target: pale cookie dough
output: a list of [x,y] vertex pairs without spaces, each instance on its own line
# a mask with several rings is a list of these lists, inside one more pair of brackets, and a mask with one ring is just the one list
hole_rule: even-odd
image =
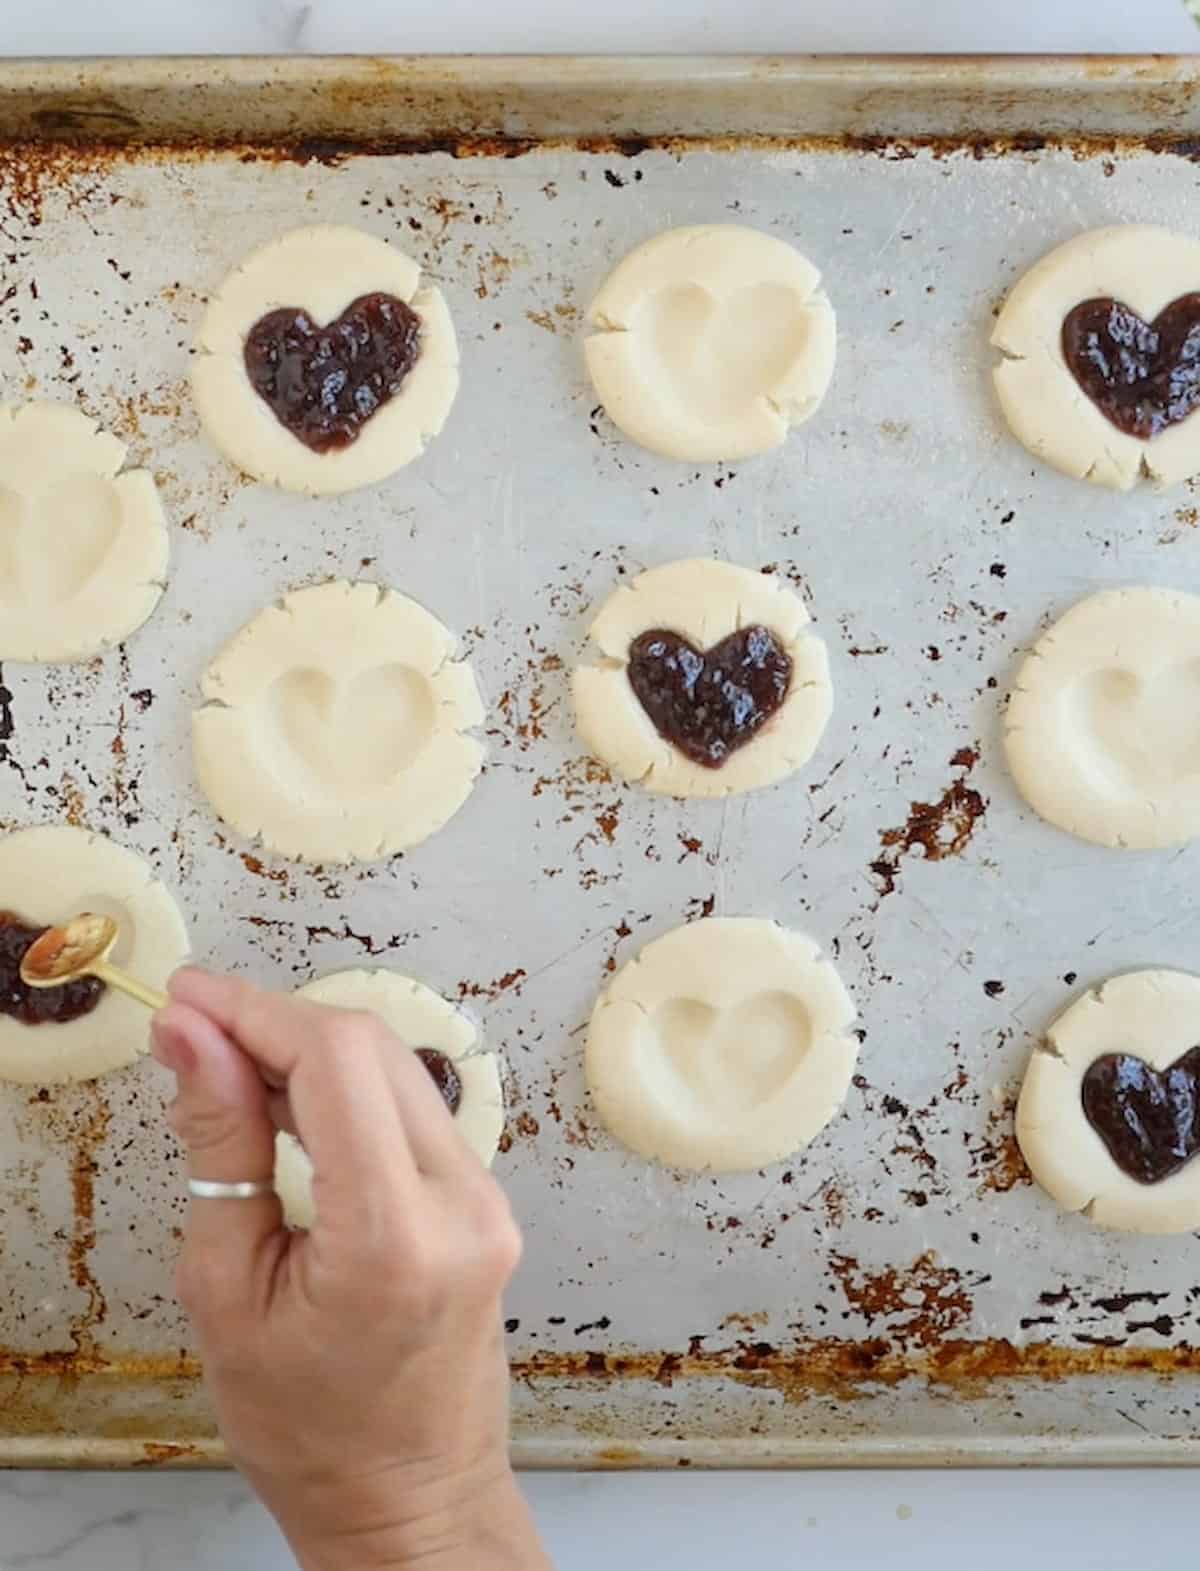
[[[398,1039],[398,1050],[428,1047],[441,1052],[454,1063],[462,1086],[462,1099],[455,1119],[463,1138],[484,1164],[490,1166],[497,1152],[505,1121],[499,1064],[496,1054],[479,1050],[477,1029],[466,1016],[422,983],[386,970],[349,970],[320,978],[297,990],[300,997],[337,1008],[368,1011],[377,1015]],[[275,1183],[289,1226],[306,1229],[313,1223],[312,1164],[298,1141],[288,1133],[277,1136]]]
[[845,1099],[860,1046],[851,1029],[856,1012],[838,974],[812,941],[765,919],[702,919],[654,941],[617,973],[592,1012],[586,1050],[586,1076],[597,1111],[614,1137],[641,1156],[676,1168],[716,1172],[754,1171],[784,1158],[809,1142],[833,1119]]
[[386,858],[427,838],[447,822],[467,799],[483,764],[484,746],[465,732],[484,718],[475,678],[467,662],[455,660],[455,639],[440,621],[407,597],[370,583],[338,581],[292,592],[254,618],[214,660],[201,682],[205,704],[193,717],[194,756],[200,784],[218,815],[237,830],[285,856],[312,863],[341,864]]
[[[1105,1141],[1084,1112],[1083,1092],[1085,1077],[1096,1061],[1111,1055],[1136,1058],[1158,1073],[1168,1069],[1200,1044],[1200,977],[1168,970],[1148,970],[1116,976],[1071,1005],[1051,1026],[1044,1045],[1033,1053],[1022,1088],[1017,1113],[1017,1138],[1033,1175],[1066,1212],[1085,1212],[1091,1221],[1108,1228],[1154,1234],[1200,1231],[1200,1160],[1191,1160],[1159,1182],[1139,1182],[1116,1164]],[[1136,1123],[1140,1109],[1131,1109]]]
[[[575,670],[573,684],[578,729],[587,746],[619,775],[651,792],[681,797],[719,797],[772,785],[804,764],[815,751],[832,712],[833,698],[825,643],[809,628],[810,617],[801,599],[778,578],[711,559],[693,559],[653,568],[617,590],[603,605],[589,631],[603,658]],[[697,650],[708,651],[737,630],[763,625],[792,659],[791,681],[782,705],[751,738],[714,769],[694,762],[659,732],[629,683],[627,665],[631,643],[645,632],[663,628],[687,639]]]
[[1162,589],[1135,588],[1103,591],[1074,606],[1041,637],[1019,671],[1005,717],[1007,757],[1018,789],[1045,820],[1086,840],[1125,849],[1160,848],[1200,837],[1200,597]]
[[149,618],[163,592],[169,552],[167,524],[152,475],[143,468],[120,473],[127,447],[79,409],[48,403],[24,404],[0,404],[0,660],[58,662],[85,659],[123,641]]
[[[252,253],[229,275],[210,304],[197,338],[192,383],[197,406],[209,436],[226,457],[249,475],[287,489],[315,495],[339,493],[379,482],[419,456],[445,423],[458,388],[458,350],[452,321],[440,289],[419,286],[420,268],[410,257],[378,238],[349,227],[322,225],[293,230]],[[244,361],[245,340],[255,324],[272,311],[290,307],[305,311],[319,329],[336,320],[355,299],[382,292],[406,302],[422,321],[420,355],[395,396],[368,419],[351,445],[336,451],[314,452],[284,426],[250,383]]]
[[781,445],[792,426],[805,422],[819,407],[832,377],[836,347],[835,316],[816,267],[785,241],[745,226],[714,225],[673,229],[649,239],[626,256],[608,277],[590,308],[585,353],[596,393],[612,421],[636,443],[669,457],[693,461],[737,460]]
[[[100,836],[69,826],[46,826],[13,832],[0,838],[0,909],[9,910],[32,926],[52,926],[84,911],[113,916],[120,926],[120,937],[111,959],[152,988],[163,989],[171,973],[188,958],[189,946],[184,920],[171,893],[140,857]],[[0,1079],[39,1085],[88,1080],[131,1064],[147,1050],[150,1015],[143,1005],[110,988],[90,1013],[65,1023],[46,1022],[33,1027],[0,1012]]]
[[1175,484],[1200,471],[1200,410],[1147,441],[1120,431],[1086,394],[1069,368],[1062,350],[1062,323],[1075,307],[1090,299],[1112,298],[1132,308],[1149,324],[1170,302],[1200,289],[1200,241],[1156,227],[1129,225],[1089,231],[1056,248],[1029,270],[1012,290],[996,322],[991,342],[1007,356],[994,371],[995,388],[1010,428],[1029,451],[1065,473],[1117,489],[1130,489],[1146,473],[1160,486]]

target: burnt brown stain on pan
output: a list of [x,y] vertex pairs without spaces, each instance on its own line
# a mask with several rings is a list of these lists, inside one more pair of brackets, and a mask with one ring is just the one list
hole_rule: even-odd
[[0,763],[7,763],[10,759],[10,751],[9,744],[15,735],[14,696],[12,689],[6,685],[3,666],[0,664]]
[[[96,1183],[101,1151],[107,1140],[112,1120],[111,1107],[99,1086],[94,1081],[78,1085],[40,1088],[29,1095],[28,1104],[31,1118],[48,1145],[61,1151],[67,1159],[73,1214],[56,1231],[54,1239],[62,1245],[67,1277],[82,1296],[82,1303],[68,1323],[67,1332],[73,1350],[53,1355],[61,1373],[82,1372],[96,1365],[96,1333],[109,1317],[106,1294],[94,1269],[92,1257],[97,1240]],[[6,1365],[0,1356],[0,1372]]]
[[[1070,1347],[1041,1342],[1020,1346],[1006,1338],[970,1339],[951,1335],[925,1347],[899,1347],[884,1334],[864,1338],[812,1338],[781,1344],[746,1338],[718,1348],[705,1348],[703,1337],[694,1337],[686,1352],[571,1349],[565,1352],[537,1352],[510,1364],[512,1379],[531,1385],[562,1382],[651,1383],[668,1388],[681,1381],[724,1380],[774,1390],[788,1400],[803,1401],[818,1395],[853,1401],[875,1386],[893,1387],[912,1380],[952,1392],[964,1400],[985,1400],[997,1384],[1026,1380],[1045,1382],[1116,1379],[1138,1373],[1155,1377],[1200,1376],[1200,1346],[1129,1347],[1114,1341]],[[0,1379],[61,1381],[103,1376],[106,1384],[152,1387],[200,1380],[200,1362],[193,1356],[146,1357],[103,1354],[94,1349],[27,1354],[0,1350]],[[12,1412],[0,1397],[1,1428],[13,1433]]]
[[885,1338],[821,1339],[779,1347],[767,1342],[742,1342],[725,1348],[684,1353],[637,1353],[572,1350],[566,1353],[538,1353],[511,1365],[513,1378],[528,1383],[647,1381],[669,1387],[677,1381],[719,1379],[777,1391],[785,1400],[800,1402],[819,1395],[853,1401],[871,1387],[894,1387],[914,1379],[953,1392],[963,1400],[983,1400],[997,1383],[1029,1379],[1046,1382],[1086,1379],[1112,1379],[1133,1374],[1160,1376],[1200,1375],[1200,1347],[1132,1348],[1121,1346],[1065,1347],[1041,1343],[1020,1347],[1005,1338],[974,1340],[949,1338],[923,1353],[898,1352]]
[[[142,819],[142,808],[140,797],[141,776],[130,769],[128,763],[128,723],[126,702],[122,699],[119,703],[114,735],[110,745],[112,764],[107,788],[100,793],[99,801],[101,808],[110,808],[125,828],[134,828]],[[123,646],[121,646],[122,683],[127,687],[129,680],[129,662]]]
[[[103,1375],[130,1385],[154,1385],[180,1381],[198,1381],[203,1373],[199,1359],[185,1351],[170,1355],[142,1355],[117,1352],[103,1353],[93,1346],[86,1350],[71,1349],[31,1353],[0,1349],[0,1377],[41,1378],[63,1381],[93,1375]],[[7,1412],[0,1406],[7,1422]]]
[[[458,160],[488,158],[514,159],[542,151],[572,151],[600,157],[632,159],[653,151],[678,157],[690,152],[749,152],[855,153],[901,163],[922,154],[940,159],[966,155],[976,161],[1065,150],[1080,160],[1151,152],[1200,162],[1200,139],[1157,135],[1145,137],[1095,136],[1049,136],[1032,131],[1002,135],[922,136],[899,139],[877,134],[774,136],[595,135],[556,139],[483,135],[443,129],[416,136],[352,138],[302,136],[286,141],[236,142],[206,141],[205,150],[238,152],[246,159],[338,166],[355,157],[423,156],[440,153]],[[625,182],[605,171],[606,184],[624,190]],[[140,151],[137,145],[122,152]]]
[[502,1152],[509,1152],[517,1139],[535,1140],[540,1135],[540,1124],[537,1118],[527,1110],[522,1110],[509,1121],[501,1136],[499,1148]]
[[53,141],[13,141],[0,139],[0,214],[34,228],[41,226],[43,198],[49,193],[60,190],[71,196],[78,194],[81,183],[91,176],[101,177],[115,165],[126,161],[128,153],[117,144],[79,145]]
[[55,1437],[76,1441],[97,1437],[126,1442],[120,1465],[152,1467],[214,1459],[215,1428],[200,1390],[199,1361],[184,1353],[169,1356],[105,1355],[95,1350],[51,1352],[30,1356],[0,1352],[0,1440],[24,1438],[43,1442],[46,1454],[60,1455]]
[[933,1348],[968,1324],[974,1307],[972,1288],[981,1282],[968,1282],[958,1270],[943,1264],[930,1252],[921,1256],[908,1267],[890,1266],[867,1271],[851,1256],[834,1252],[829,1258],[829,1269],[851,1310],[860,1315],[871,1334],[880,1335],[895,1348]]
[[204,1454],[202,1448],[192,1444],[145,1441],[141,1443],[142,1456],[132,1461],[131,1466],[138,1469],[180,1464],[187,1461],[200,1459]]
[[457,996],[460,1001],[468,998],[495,1001],[502,994],[514,988],[519,995],[521,983],[528,977],[525,968],[516,968],[489,982],[463,980],[458,983]]
[[106,1139],[111,1122],[111,1110],[97,1088],[90,1086],[88,1099],[91,1105],[77,1127],[71,1157],[71,1184],[75,1222],[67,1245],[67,1257],[73,1283],[85,1296],[84,1307],[71,1321],[71,1339],[82,1350],[93,1346],[95,1333],[108,1317],[108,1306],[104,1291],[92,1268],[91,1257],[97,1238],[95,1211],[95,1181],[98,1168],[98,1154]]
[[1002,136],[928,136],[898,140],[879,135],[772,137],[595,136],[544,140],[465,133],[452,129],[411,136],[353,138],[301,135],[288,139],[257,140],[219,135],[186,139],[146,139],[131,122],[127,130],[110,116],[105,125],[113,134],[95,138],[85,135],[88,123],[47,122],[47,138],[0,138],[0,201],[10,217],[37,228],[45,196],[58,190],[72,202],[98,192],[106,175],[122,164],[181,164],[225,156],[248,162],[318,164],[333,168],[355,158],[417,157],[442,154],[458,160],[515,159],[545,151],[575,152],[606,158],[634,159],[652,151],[680,157],[689,152],[848,153],[902,162],[923,153],[936,158],[967,156],[977,159],[1067,151],[1082,161],[1151,152],[1200,162],[1200,137],[1043,137],[1033,133]]
[[253,875],[286,887],[290,884],[289,872],[283,867],[268,868],[261,859],[249,853],[241,852],[240,858],[247,872]]
[[1002,1105],[989,1110],[986,1129],[980,1139],[967,1130],[963,1137],[971,1165],[968,1177],[978,1183],[977,1194],[981,1199],[989,1194],[1005,1194],[1016,1188],[1034,1184],[1033,1176],[1022,1154],[1014,1129],[1015,1112],[1019,1090],[1014,1089],[1006,1093]]
[[891,894],[896,888],[901,859],[919,849],[926,861],[938,861],[962,854],[986,812],[987,802],[980,792],[968,784],[968,778],[980,756],[974,748],[963,747],[950,760],[951,766],[961,771],[934,803],[912,801],[906,824],[880,831],[881,855],[870,863],[870,870],[877,880],[881,897]]

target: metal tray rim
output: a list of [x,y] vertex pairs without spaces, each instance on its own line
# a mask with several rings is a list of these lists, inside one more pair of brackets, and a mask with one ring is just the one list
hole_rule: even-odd
[[[468,117],[458,128],[466,135],[529,137],[532,141],[620,134],[589,108],[588,94],[617,84],[650,110],[661,86],[688,93],[714,92],[725,135],[734,138],[820,134],[811,130],[819,104],[800,114],[785,102],[800,88],[830,89],[831,134],[937,135],[894,112],[897,98],[944,90],[951,95],[946,134],[955,135],[960,96],[982,88],[998,135],[1032,126],[1015,99],[1050,109],[1067,88],[1096,105],[1083,134],[1108,134],[1107,101],[1165,91],[1180,99],[1179,113],[1154,125],[1200,131],[1200,104],[1189,106],[1189,89],[1200,83],[1200,56],[475,56],[34,58],[0,64],[0,133],[50,141],[203,135],[211,105],[199,104],[193,121],[170,119],[181,105],[168,91],[158,119],[122,120],[119,98],[129,91],[148,103],[170,88],[186,99],[196,87],[220,87],[224,104],[268,85],[279,94],[283,112],[251,104],[245,127],[250,136],[303,135],[303,95],[309,88],[374,83],[380,95],[365,104],[363,116],[346,122],[347,142],[378,136],[378,118],[400,107],[414,136],[445,129],[436,117],[452,84],[466,96],[449,100]],[[1089,1441],[1066,1445],[1034,1436],[956,1445],[865,1440],[838,1449],[781,1441],[654,1441],[628,1449],[573,1441],[522,1441],[513,1454],[520,1467],[810,1467],[1193,1465],[1200,1460],[1200,1440]],[[0,1440],[3,1465],[23,1467],[213,1467],[225,1461],[220,1442],[49,1435]],[[484,112],[509,87],[531,94],[523,115],[545,102],[552,129],[543,137],[503,111]],[[769,82],[780,96],[728,122],[729,107],[748,85]],[[68,117],[28,119],[23,110],[46,99],[57,101]],[[687,129],[670,129],[670,103],[658,128],[640,135],[688,139]],[[580,94],[580,119],[573,130],[571,99]]]

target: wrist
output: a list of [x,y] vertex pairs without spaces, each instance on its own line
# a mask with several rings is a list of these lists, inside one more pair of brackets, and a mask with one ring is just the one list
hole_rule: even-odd
[[408,1475],[379,1477],[305,1489],[303,1502],[272,1502],[270,1489],[260,1490],[288,1539],[303,1571],[542,1571],[550,1565],[541,1550],[531,1516],[507,1463],[489,1478],[441,1478],[418,1484]]

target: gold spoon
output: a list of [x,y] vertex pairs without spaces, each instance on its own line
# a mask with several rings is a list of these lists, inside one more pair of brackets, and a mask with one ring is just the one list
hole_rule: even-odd
[[169,1003],[166,997],[109,963],[108,959],[119,937],[119,925],[111,917],[84,912],[60,926],[52,927],[38,937],[25,953],[20,966],[20,978],[28,987],[39,989],[60,986],[90,976],[127,994],[157,1012]]

